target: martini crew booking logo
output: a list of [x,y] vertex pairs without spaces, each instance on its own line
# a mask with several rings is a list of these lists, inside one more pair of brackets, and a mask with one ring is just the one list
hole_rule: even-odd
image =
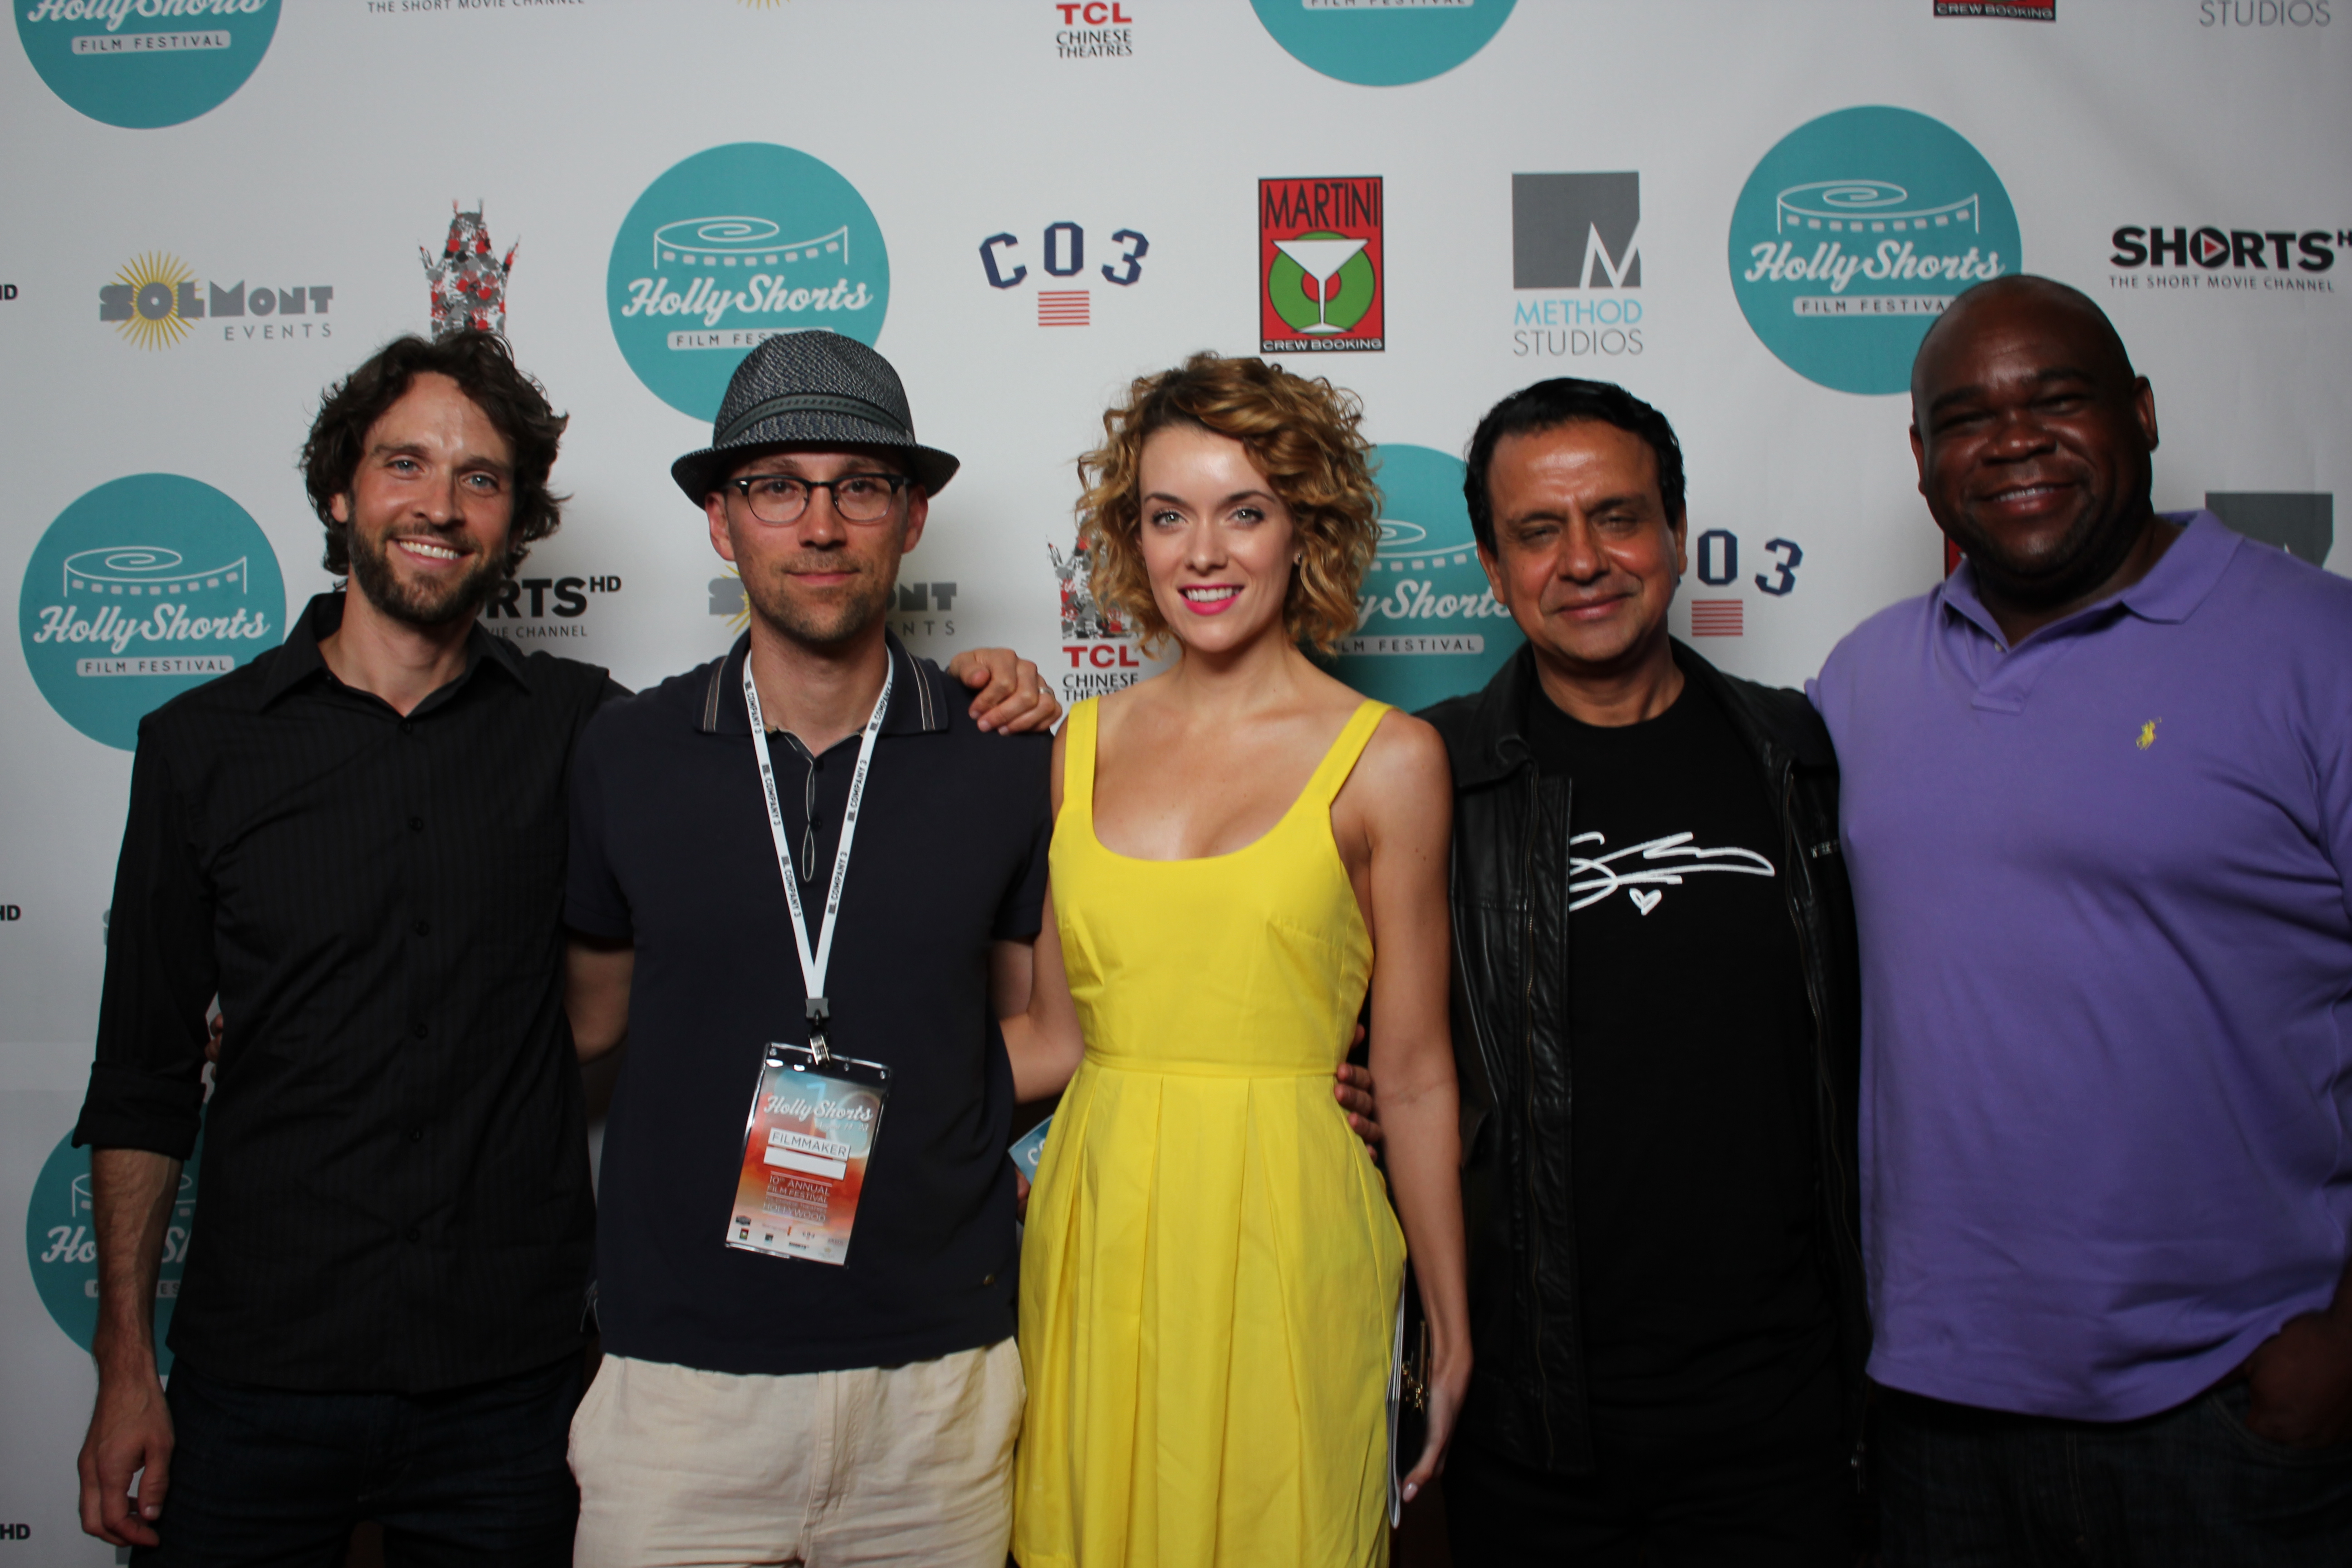
[[41,692],[61,717],[91,739],[125,751],[134,749],[139,719],[175,696],[245,664],[282,639],[286,599],[278,563],[264,534],[247,513],[226,494],[198,481],[172,474],[142,474],[116,479],[89,491],[58,515],[33,551],[19,598],[20,637],[25,659]]
[[89,118],[123,128],[148,129],[178,124],[202,115],[226,100],[249,78],[268,48],[278,18],[279,0],[16,0],[16,25],[22,45],[37,72],[58,97]]
[[1380,176],[1263,179],[1259,182],[1261,353],[1384,350],[1385,270],[1382,253],[1383,182]]
[[824,328],[871,344],[879,336],[889,298],[889,263],[880,227],[858,191],[833,168],[809,154],[777,144],[742,142],[709,149],[673,166],[645,190],[620,226],[608,266],[607,301],[612,328],[625,358],[646,386],[672,406],[699,420],[713,418],[733,371],[752,346],[782,332]]
[[1514,289],[1573,291],[1562,298],[1519,298],[1514,304],[1513,353],[1519,357],[1637,356],[1643,353],[1643,302],[1634,291],[1641,287],[1639,174],[1633,172],[1586,174],[1516,174],[1512,176]]
[[160,349],[179,344],[203,321],[217,321],[222,340],[229,342],[332,338],[332,323],[327,320],[336,292],[331,285],[310,284],[283,288],[257,283],[249,290],[244,279],[228,286],[201,280],[179,259],[158,251],[139,255],[99,289],[98,320],[113,325],[124,339],[142,348]]
[[[58,1328],[85,1352],[92,1347],[98,1311],[98,1252],[88,1152],[73,1147],[69,1133],[51,1150],[33,1184],[26,1218],[25,1237],[28,1268],[40,1299]],[[183,1168],[164,1235],[156,1293],[154,1342],[158,1373],[169,1373],[173,1358],[164,1342],[178,1294],[194,1226],[202,1151],[202,1138]]]
[[1463,491],[1465,467],[1450,455],[1415,445],[1383,444],[1373,452],[1384,503],[1377,553],[1361,588],[1358,632],[1341,642],[1333,673],[1363,694],[1412,710],[1483,686],[1523,641],[1507,610],[1496,600],[1478,560]]
[[1253,0],[1254,8],[1269,35],[1293,58],[1323,75],[1362,86],[1391,86],[1418,82],[1446,72],[1477,54],[1508,19],[1516,0]]
[[1978,16],[2054,22],[2056,0],[1935,0],[1934,14],[1938,16]]
[[1825,387],[1863,395],[1905,391],[1912,358],[1933,319],[1966,287],[2021,269],[2019,227],[2008,195],[1991,167],[1964,138],[1933,119],[1908,110],[1871,105],[1835,111],[1792,131],[1765,155],[1748,180],[1731,216],[1729,261],[1735,292],[1752,331],[1786,366]]

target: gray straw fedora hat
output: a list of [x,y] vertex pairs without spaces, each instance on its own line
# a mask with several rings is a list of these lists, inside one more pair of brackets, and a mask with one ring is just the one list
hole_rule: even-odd
[[683,492],[698,507],[731,468],[761,451],[791,445],[863,446],[896,449],[926,493],[937,494],[961,467],[956,457],[917,443],[901,380],[887,361],[865,343],[829,331],[814,330],[778,335],[755,347],[735,372],[716,418],[711,446],[679,458],[670,470]]

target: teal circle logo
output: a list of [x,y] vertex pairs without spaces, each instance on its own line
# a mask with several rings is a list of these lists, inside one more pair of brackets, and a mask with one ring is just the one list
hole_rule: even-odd
[[618,231],[608,266],[608,307],[613,331],[625,360],[646,386],[671,406],[699,419],[714,418],[733,372],[752,346],[781,332],[824,328],[873,345],[881,331],[889,294],[889,263],[880,227],[858,191],[831,166],[808,154],[782,145],[745,142],[708,149],[669,168],[636,200]]
[[280,0],[16,0],[16,24],[23,47],[37,72],[58,97],[86,116],[118,128],[150,129],[178,124],[206,113],[234,94],[254,72],[270,45],[278,18]]
[[277,557],[256,521],[228,495],[194,479],[159,472],[116,479],[84,494],[55,520],[33,552],[19,595],[20,635],[24,655],[38,689],[59,715],[83,733],[111,747],[133,750],[140,719],[172,698],[241,666],[283,640],[286,594]]
[[1928,327],[1952,298],[1978,282],[2021,269],[2017,216],[1999,176],[1968,140],[1931,117],[1896,107],[1867,106],[1835,111],[1797,128],[1769,152],[1751,174],[1735,206],[1729,235],[1729,267],[1736,296],[1756,336],[1789,368],[1822,386],[1856,395],[1907,391],[1912,359]]
[[1363,86],[1393,86],[1423,81],[1454,68],[1479,52],[1508,19],[1517,0],[1435,0],[1423,4],[1361,5],[1349,0],[1252,0],[1258,17],[1273,38],[1296,59],[1325,76]]
[[1360,591],[1358,632],[1342,642],[1332,673],[1366,695],[1412,710],[1482,687],[1524,641],[1507,610],[1496,600],[1478,561],[1464,493],[1465,464],[1450,455],[1417,445],[1386,444],[1374,449],[1384,501],[1379,549]]
[[[85,1351],[91,1349],[98,1314],[98,1246],[92,1205],[89,1152],[73,1147],[70,1133],[51,1151],[34,1183],[25,1222],[27,1264],[40,1299],[58,1328]],[[194,1221],[202,1138],[182,1172],[164,1237],[154,1318],[155,1347],[159,1373],[168,1373],[173,1360],[163,1342],[177,1297]]]

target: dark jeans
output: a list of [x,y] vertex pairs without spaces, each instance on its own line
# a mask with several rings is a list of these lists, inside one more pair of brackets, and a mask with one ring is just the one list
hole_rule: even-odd
[[2221,1564],[2340,1568],[2352,1562],[2352,1443],[2317,1450],[2291,1449],[2255,1436],[2242,1424],[2250,1391],[2237,1382],[2156,1415],[2126,1423],[2076,1422],[1980,1410],[1881,1389],[1872,1415],[1886,1568],[2172,1568]]
[[1569,1568],[1642,1564],[1667,1568],[1852,1568],[1855,1554],[1856,1479],[1843,1445],[1832,1439],[1718,1452],[1604,1457],[1595,1475],[1570,1478],[1536,1469],[1465,1442],[1454,1446],[1443,1479],[1453,1561],[1464,1568]]
[[176,1441],[156,1549],[134,1551],[131,1563],[163,1567],[341,1568],[354,1525],[368,1519],[382,1521],[386,1564],[562,1567],[570,1563],[578,1499],[566,1459],[569,1424],[582,1392],[582,1359],[575,1354],[524,1374],[432,1394],[310,1393],[246,1386],[206,1378],[183,1362],[174,1367],[166,1390]]

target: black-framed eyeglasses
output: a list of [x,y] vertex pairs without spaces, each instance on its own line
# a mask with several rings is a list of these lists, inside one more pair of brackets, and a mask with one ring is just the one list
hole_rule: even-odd
[[753,515],[763,522],[780,526],[796,521],[806,510],[813,489],[828,490],[835,512],[847,522],[877,522],[890,516],[898,495],[914,481],[908,476],[884,473],[850,474],[830,481],[817,481],[785,474],[766,474],[735,478],[726,481],[742,494]]

